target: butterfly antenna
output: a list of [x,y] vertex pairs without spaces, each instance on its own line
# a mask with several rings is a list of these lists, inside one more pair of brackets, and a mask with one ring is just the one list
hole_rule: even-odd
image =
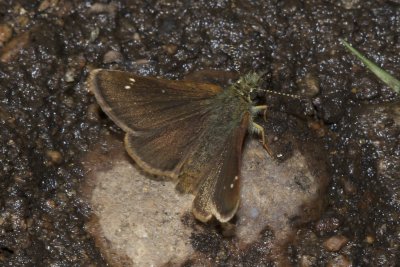
[[299,95],[289,94],[275,91],[266,89],[258,89],[260,90],[267,93],[283,96],[288,97],[299,99],[302,98]]

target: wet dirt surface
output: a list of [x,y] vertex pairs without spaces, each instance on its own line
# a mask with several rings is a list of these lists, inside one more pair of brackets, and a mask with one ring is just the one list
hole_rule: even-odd
[[[394,93],[363,68],[339,43],[338,38],[345,38],[368,57],[399,78],[400,58],[400,7],[398,1],[213,1],[116,1],[110,2],[46,0],[37,2],[25,1],[0,1],[0,266],[106,266],[111,262],[97,235],[87,229],[93,221],[93,207],[82,189],[89,176],[83,162],[89,153],[103,146],[106,151],[105,135],[121,138],[121,131],[101,113],[85,85],[88,71],[98,67],[128,70],[143,75],[157,75],[175,80],[200,69],[213,69],[243,73],[251,71],[265,71],[265,87],[279,92],[300,94],[311,101],[302,101],[270,95],[260,95],[260,102],[269,104],[268,121],[260,121],[266,131],[268,141],[278,158],[280,168],[299,154],[317,166],[311,172],[326,168],[330,182],[327,188],[321,185],[321,197],[314,204],[306,203],[297,217],[290,218],[291,232],[277,250],[274,242],[279,234],[268,224],[247,243],[240,243],[236,237],[225,238],[217,225],[204,226],[193,221],[189,214],[182,217],[183,224],[190,233],[188,255],[180,261],[185,266],[210,264],[219,265],[265,266],[274,264],[308,266],[395,266],[400,260],[400,205],[399,158],[400,150],[399,101],[394,98]],[[295,182],[304,189],[311,187],[305,178]],[[236,223],[240,225],[240,211]]]

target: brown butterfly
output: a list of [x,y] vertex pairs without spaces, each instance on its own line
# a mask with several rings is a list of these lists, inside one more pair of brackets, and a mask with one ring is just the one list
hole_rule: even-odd
[[250,97],[251,92],[259,88],[261,80],[259,75],[252,73],[243,77],[237,82],[224,90],[218,85],[185,81],[176,81],[138,76],[129,72],[98,69],[91,72],[88,82],[89,89],[93,92],[101,108],[117,125],[125,131],[125,147],[128,153],[140,167],[151,174],[170,177],[177,181],[177,191],[194,194],[193,214],[200,221],[207,222],[214,216],[219,222],[227,222],[233,217],[238,208],[240,197],[240,171],[242,146],[247,131],[258,133],[262,138],[262,142],[266,150],[263,128],[252,120],[255,116],[266,109],[266,106],[255,106]]

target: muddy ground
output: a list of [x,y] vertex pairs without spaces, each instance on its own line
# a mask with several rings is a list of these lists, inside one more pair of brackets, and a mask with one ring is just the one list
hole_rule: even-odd
[[[276,228],[273,218],[257,224],[258,228],[247,227],[246,209],[240,210],[233,223],[237,225],[237,233],[229,234],[217,224],[204,225],[193,220],[190,213],[178,210],[163,216],[182,224],[179,234],[185,241],[179,260],[166,259],[161,265],[211,266],[394,266],[400,262],[400,159],[400,115],[399,100],[392,91],[366,70],[340,45],[339,38],[345,38],[368,57],[400,79],[400,2],[395,0],[359,1],[298,1],[65,1],[61,0],[21,1],[0,1],[0,266],[100,266],[115,265],[140,266],[139,261],[107,239],[105,224],[100,227],[105,203],[93,202],[96,198],[96,179],[92,171],[109,160],[107,153],[129,162],[123,168],[132,171],[134,163],[128,160],[121,147],[122,133],[101,111],[84,84],[90,70],[101,67],[131,71],[141,75],[158,76],[170,79],[180,79],[198,70],[219,70],[242,74],[250,71],[265,72],[264,87],[280,92],[301,95],[301,100],[273,95],[259,95],[259,102],[269,105],[268,121],[258,121],[266,130],[268,142],[277,157],[269,160],[248,142],[243,170],[250,176],[276,177],[287,169],[307,167],[306,176],[295,176],[294,182],[282,186],[292,191],[284,195],[291,199],[293,189],[313,195],[296,208],[293,216],[285,215],[284,230]],[[264,218],[269,211],[268,206],[259,206],[256,218]],[[271,195],[261,190],[258,194],[262,200]],[[107,179],[102,179],[100,188],[108,188]],[[256,179],[259,189],[268,184]],[[158,189],[157,183],[143,185]],[[268,205],[276,204],[280,199],[274,198]],[[150,205],[150,211],[157,211],[157,206]]]

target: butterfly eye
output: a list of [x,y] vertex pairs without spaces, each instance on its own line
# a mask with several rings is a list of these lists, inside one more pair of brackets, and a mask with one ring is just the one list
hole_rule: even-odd
[[254,88],[251,88],[249,92],[249,97],[251,101],[253,101],[257,99],[258,95],[258,93],[259,91]]

